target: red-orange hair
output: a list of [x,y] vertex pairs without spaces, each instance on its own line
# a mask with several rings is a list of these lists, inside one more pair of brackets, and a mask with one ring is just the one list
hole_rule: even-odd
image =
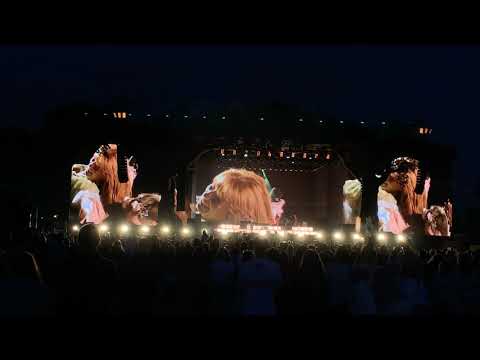
[[114,144],[109,144],[110,148],[101,154],[97,160],[97,163],[100,167],[103,174],[104,181],[99,185],[102,202],[104,204],[122,203],[126,197],[132,196],[133,182],[135,177],[130,170],[128,173],[128,181],[125,183],[121,183],[118,178],[117,151],[117,146]]
[[271,199],[266,186],[264,179],[260,176],[251,171],[243,169],[229,169],[216,176],[213,181],[211,191],[203,196],[198,207],[203,216],[208,220],[219,221],[225,221],[233,223],[238,223],[243,220],[248,220],[260,224],[274,224],[271,206]]

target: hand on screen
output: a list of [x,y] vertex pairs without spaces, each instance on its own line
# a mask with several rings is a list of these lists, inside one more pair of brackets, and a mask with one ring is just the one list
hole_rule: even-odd
[[453,208],[452,204],[449,199],[444,205],[445,211],[446,213],[450,224],[452,224],[452,218]]
[[425,193],[428,193],[430,189],[431,183],[431,178],[427,178],[425,181],[424,190]]

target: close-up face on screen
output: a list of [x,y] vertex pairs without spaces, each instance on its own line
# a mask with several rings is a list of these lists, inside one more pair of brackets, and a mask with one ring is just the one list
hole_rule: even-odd
[[106,144],[92,150],[91,155],[86,157],[84,162],[73,165],[71,169],[70,214],[71,221],[82,224],[89,223],[100,224],[109,219],[122,220],[137,225],[155,225],[158,221],[158,210],[162,195],[155,193],[136,193],[136,184],[139,171],[139,166],[133,155],[119,156],[117,144]]
[[272,165],[268,167],[248,167],[244,164],[233,160],[229,166],[221,167],[212,159],[205,158],[200,161],[194,180],[194,200],[196,211],[205,221],[213,223],[227,223],[238,224],[244,221],[258,224],[288,226],[311,226],[315,224],[354,224],[356,219],[360,215],[361,203],[361,183],[357,180],[350,180],[348,170],[336,163],[308,171]]

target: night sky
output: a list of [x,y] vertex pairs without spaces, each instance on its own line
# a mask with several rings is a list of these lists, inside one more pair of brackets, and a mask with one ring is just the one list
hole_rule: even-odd
[[0,46],[0,94],[2,101],[2,127],[40,127],[44,113],[58,105],[76,102],[88,102],[97,105],[109,104],[114,96],[125,96],[134,101],[136,108],[142,108],[149,112],[157,112],[180,103],[220,105],[234,103],[250,104],[275,100],[301,105],[304,109],[328,113],[347,120],[392,119],[399,121],[423,120],[433,128],[432,136],[439,141],[458,145],[457,177],[455,186],[457,201],[463,205],[474,205],[476,189],[480,177],[474,144],[478,142],[475,123],[480,117],[480,47],[466,46],[297,46],[288,47],[272,46],[130,46],[24,46]]

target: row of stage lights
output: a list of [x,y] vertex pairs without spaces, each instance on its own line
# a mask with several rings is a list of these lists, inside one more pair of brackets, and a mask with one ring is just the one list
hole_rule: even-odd
[[[276,236],[281,239],[291,235],[300,240],[307,238],[312,238],[320,241],[328,239],[328,233],[321,231],[311,231],[307,232],[299,231],[286,231],[284,230],[274,231],[263,230],[251,231],[231,230],[220,227],[214,230],[223,238],[227,240],[231,233],[252,233],[257,235],[262,238],[267,237],[268,234]],[[366,240],[361,233],[355,232],[351,233],[349,237],[347,233],[340,231],[335,231],[330,234],[330,238],[335,242],[340,243],[346,240],[350,239],[355,242],[362,242]],[[165,236],[172,233],[172,227],[165,225],[158,227],[144,226],[133,226],[138,229],[137,234],[145,236],[152,234],[156,232]],[[394,240],[399,243],[404,243],[408,240],[404,234],[395,235],[381,232],[376,234],[376,239],[378,243],[385,243],[390,240]],[[117,234],[124,235],[135,233],[129,224],[120,224],[117,228]],[[194,231],[189,226],[182,226],[179,232],[183,237],[193,235]],[[106,224],[97,225],[99,233],[105,234],[111,232],[110,226]],[[73,232],[78,233],[80,230],[80,225],[72,225]],[[204,228],[200,232],[206,231],[208,234],[208,229]]]
[[[298,152],[294,152],[278,151],[278,157],[282,159],[294,159],[296,158],[306,160],[316,160],[320,158],[325,158],[326,160],[330,160],[332,156],[331,151],[327,151],[322,154],[316,153]],[[258,150],[245,150],[243,153],[243,157],[248,158],[250,153],[254,153],[253,156],[258,158],[262,156],[262,151]],[[241,154],[241,151],[237,151],[236,149],[230,150],[228,151],[222,148],[220,151],[220,156],[224,157],[229,154],[226,153],[230,151],[232,156],[236,156]],[[266,151],[267,158],[272,158],[273,153],[270,151]]]
[[[160,234],[168,235],[172,233],[172,230],[170,226],[166,225],[159,227],[159,228],[146,225],[136,226],[132,226],[128,224],[121,224],[116,227],[117,234],[124,235],[130,234],[136,232],[131,228],[137,228],[136,233],[142,235],[147,235],[154,234],[156,229]],[[111,233],[112,231],[111,226],[107,224],[101,224],[97,226],[98,231],[102,234]],[[180,229],[180,234],[187,236],[192,234],[193,232],[190,227],[185,226]],[[78,233],[82,227],[79,225],[73,225],[71,230],[75,233]],[[206,229],[202,229],[202,230],[209,231]]]
[[[132,113],[120,112],[113,112],[114,118],[121,118],[125,119],[132,116]],[[432,128],[426,128],[420,127],[422,128],[418,128],[419,133],[423,135],[432,134]],[[317,123],[322,125],[328,122],[327,121],[321,120],[316,120]],[[304,121],[303,117],[298,117],[297,120],[298,123],[303,123]],[[367,122],[363,121],[359,121],[360,125],[367,126]],[[221,120],[225,120],[228,118],[225,114],[220,117]],[[261,116],[257,119],[260,121],[265,121],[265,117]],[[387,121],[382,121],[379,123],[383,126],[387,125]],[[190,118],[190,116],[184,113],[183,118],[186,119]],[[345,121],[341,120],[337,123],[344,126]],[[153,114],[148,113],[144,115],[150,118]],[[205,120],[207,119],[207,115],[202,115],[201,118]],[[169,114],[165,114],[164,117],[169,118],[172,116]],[[88,112],[84,112],[84,116],[86,117],[90,114]],[[104,113],[103,116],[108,116],[108,113]],[[336,121],[328,121],[332,123]]]
[[[327,240],[329,235],[321,231],[307,233],[303,232],[273,231],[262,230],[258,231],[250,232],[256,234],[261,237],[265,237],[269,234],[278,236],[280,238],[286,238],[289,234],[299,239],[304,239],[308,237],[313,238],[319,240]],[[358,232],[354,232],[350,234],[350,238],[346,233],[339,231],[335,231],[330,234],[332,239],[336,242],[341,242],[350,239],[355,242],[364,242],[365,240],[364,236]],[[400,243],[404,243],[407,241],[407,237],[402,234],[396,235],[384,233],[377,233],[376,238],[377,242],[381,243],[385,243],[390,240],[394,240]],[[224,238],[228,238],[231,233],[235,233],[234,231],[230,231],[223,229],[217,230]]]
[[[119,112],[112,112],[114,118],[124,118],[131,117],[133,113]],[[305,122],[303,117],[298,117],[297,122],[301,123]],[[316,122],[319,124],[324,124],[328,122],[324,120],[317,120]],[[257,118],[260,121],[264,121],[266,120],[264,116],[261,116]],[[222,120],[226,120],[228,116],[223,115],[219,117]],[[190,115],[184,114],[182,118],[187,119],[191,117]],[[170,118],[173,116],[169,114],[164,114],[164,118]],[[337,123],[341,125],[345,124],[345,121],[339,120]],[[379,123],[384,126],[388,124],[384,120]],[[367,125],[367,122],[363,121],[358,122],[362,125]],[[148,113],[144,115],[147,117],[152,117],[152,113]],[[207,115],[205,114],[200,117],[205,120],[207,119]],[[84,116],[88,116],[89,114],[88,112],[84,112]],[[104,113],[103,116],[108,116],[110,113]],[[336,121],[327,121],[330,123],[332,123]]]

